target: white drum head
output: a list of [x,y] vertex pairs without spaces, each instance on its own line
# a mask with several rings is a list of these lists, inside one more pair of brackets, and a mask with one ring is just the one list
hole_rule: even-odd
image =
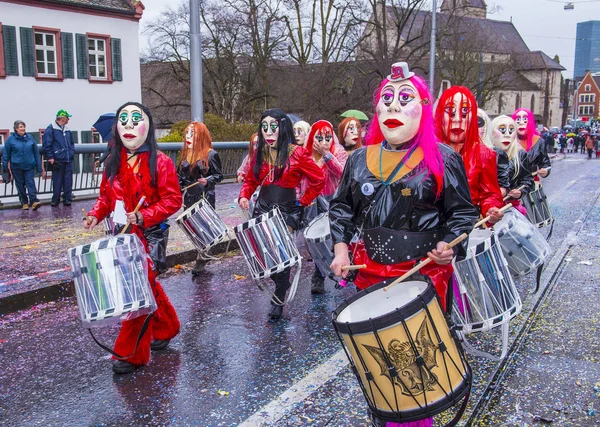
[[478,229],[473,230],[469,235],[468,246],[469,248],[473,248],[487,240],[491,238],[492,233],[491,229]]
[[355,301],[343,310],[338,316],[336,321],[342,323],[348,322],[353,323],[367,320],[371,318],[375,318],[389,313],[409,303],[426,291],[428,284],[422,281],[405,281],[390,288],[386,291],[382,288],[377,290],[362,297]]
[[323,213],[316,217],[309,225],[306,229],[304,233],[306,239],[314,240],[328,235],[330,232],[329,220],[328,213]]

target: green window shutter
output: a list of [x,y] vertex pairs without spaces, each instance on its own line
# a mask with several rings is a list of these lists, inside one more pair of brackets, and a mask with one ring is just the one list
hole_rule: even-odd
[[21,54],[22,64],[22,76],[28,76],[35,77],[35,56],[34,33],[32,28],[28,28],[20,27]]
[[88,79],[88,57],[87,36],[84,34],[76,34],[76,45],[77,67],[77,79]]
[[41,144],[40,137],[40,133],[38,132],[26,132],[28,133],[32,136],[34,140],[37,144]]
[[61,37],[62,51],[63,77],[73,79],[74,77],[74,68],[73,45],[73,38],[72,33],[62,32]]
[[121,39],[113,38],[111,39],[112,61],[112,77],[113,81],[122,81],[122,70],[121,47]]
[[79,143],[78,132],[76,131],[72,131],[71,129],[71,134],[74,144],[78,144]]
[[92,132],[90,131],[82,131],[81,134],[81,142],[85,144],[88,143],[92,143]]
[[19,76],[18,57],[17,48],[16,27],[12,26],[3,25],[2,28],[3,41],[3,45],[5,65],[5,69],[6,75]]

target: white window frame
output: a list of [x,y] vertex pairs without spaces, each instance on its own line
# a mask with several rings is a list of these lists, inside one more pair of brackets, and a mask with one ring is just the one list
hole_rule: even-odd
[[[88,37],[88,58],[89,78],[92,80],[99,80],[108,81],[108,63],[107,46],[108,42],[105,38]],[[99,58],[100,56],[104,57],[104,76],[99,76]],[[101,41],[104,45],[104,51],[98,50],[98,42]],[[94,49],[91,49],[89,45],[90,41],[94,43]],[[95,76],[92,70],[94,66],[96,71]],[[91,55],[94,55],[94,60],[92,64],[92,61]]]
[[591,84],[586,84],[585,87],[585,91],[587,92],[591,91]]
[[[58,63],[57,40],[56,33],[50,32],[38,31],[34,31],[35,55],[35,64],[38,77],[49,77],[58,78]],[[47,36],[51,36],[53,40],[53,46],[46,46],[46,40]],[[54,63],[55,73],[48,73],[48,64]],[[38,67],[38,63],[44,62],[44,73],[40,73]],[[54,61],[48,61],[48,54],[51,50],[54,54]],[[36,40],[38,35],[42,35],[43,44],[39,45]],[[43,51],[43,61],[38,61],[38,51]]]

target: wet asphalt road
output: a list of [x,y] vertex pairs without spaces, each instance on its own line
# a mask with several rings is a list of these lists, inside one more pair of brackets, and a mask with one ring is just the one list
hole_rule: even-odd
[[[257,425],[254,420],[265,419],[274,426],[366,426],[366,404],[349,369],[334,360],[340,348],[330,324],[330,313],[353,289],[337,290],[328,281],[326,296],[310,296],[311,263],[305,263],[297,298],[285,311],[283,320],[277,323],[267,322],[268,300],[249,279],[236,280],[235,275],[247,275],[247,266],[238,252],[208,265],[206,273],[192,280],[187,267],[172,269],[160,280],[181,317],[182,331],[165,352],[154,353],[150,365],[127,376],[113,376],[107,356],[96,346],[78,320],[74,297],[0,317],[0,426],[78,426],[107,425],[238,426],[262,408],[285,393],[281,403],[267,407],[262,417],[253,418],[245,425]],[[553,426],[578,426],[597,425],[596,416],[587,414],[598,399],[593,388],[600,379],[596,299],[599,268],[596,225],[600,219],[598,204],[590,210],[600,179],[600,161],[587,161],[581,154],[555,162],[551,177],[544,182],[557,220],[551,243],[553,250],[561,248],[583,212],[591,211],[570,253],[571,259],[536,318],[533,327],[506,369],[507,375],[475,424],[494,426],[535,426],[535,416],[553,417]],[[468,412],[477,402],[498,363],[470,357],[476,377]],[[529,277],[518,284],[524,303],[523,313],[511,327],[511,338],[515,337],[533,303],[533,278]],[[494,350],[497,333],[475,338],[475,344]],[[97,329],[98,336],[110,344],[116,335],[116,328]],[[590,260],[593,265],[576,264],[582,260]]]

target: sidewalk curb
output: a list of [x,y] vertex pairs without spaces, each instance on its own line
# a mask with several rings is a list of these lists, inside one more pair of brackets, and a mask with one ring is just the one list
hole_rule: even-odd
[[[37,289],[7,296],[8,297],[0,297],[0,316],[16,312],[17,311],[27,309],[35,305],[57,300],[62,298],[75,296],[74,282],[71,280],[56,283]],[[197,255],[197,251],[193,249],[172,254],[167,256],[167,266],[171,268],[178,264],[183,264],[194,261]],[[223,254],[227,248],[228,243],[229,243],[229,251],[235,250],[239,248],[238,244],[236,239],[232,239],[230,242],[223,242],[211,249],[210,254],[215,255]]]

